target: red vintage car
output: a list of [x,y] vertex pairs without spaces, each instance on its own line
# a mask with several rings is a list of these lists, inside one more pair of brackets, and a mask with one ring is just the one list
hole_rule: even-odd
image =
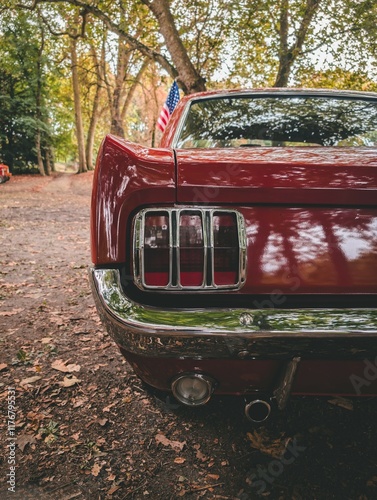
[[9,180],[10,180],[12,174],[9,172],[9,168],[7,165],[3,164],[0,163],[0,184],[3,183],[4,183]]
[[93,187],[91,229],[93,266],[90,271],[93,292],[100,317],[119,348],[141,379],[154,388],[171,391],[179,402],[195,407],[204,404],[215,394],[244,396],[246,414],[251,421],[265,421],[273,405],[284,409],[290,395],[328,395],[369,396],[377,393],[377,94],[346,91],[273,89],[207,92],[182,98],[172,116],[158,148],[148,148],[110,136],[106,137],[99,152]]

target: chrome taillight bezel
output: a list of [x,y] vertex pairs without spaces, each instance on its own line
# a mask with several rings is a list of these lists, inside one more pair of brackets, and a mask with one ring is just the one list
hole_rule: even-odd
[[[153,290],[174,291],[178,290],[187,291],[238,290],[244,285],[246,278],[247,254],[247,245],[245,223],[243,215],[238,210],[218,208],[188,207],[173,208],[169,207],[155,207],[143,209],[135,215],[133,226],[133,272],[135,284],[142,290]],[[166,286],[158,286],[147,284],[145,277],[144,245],[145,235],[145,217],[155,214],[166,214],[169,221],[169,279]],[[199,285],[182,285],[180,281],[180,248],[179,221],[182,214],[191,214],[195,215],[200,214],[203,230],[204,257],[203,270],[203,282]],[[236,221],[238,240],[238,280],[233,284],[217,285],[214,280],[214,234],[213,221],[215,215],[232,215]]]

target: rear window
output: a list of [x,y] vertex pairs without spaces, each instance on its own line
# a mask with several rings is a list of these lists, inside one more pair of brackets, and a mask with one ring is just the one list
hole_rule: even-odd
[[236,96],[198,100],[191,103],[176,144],[176,148],[274,147],[301,147],[306,146],[375,147],[377,143],[377,100],[313,96],[280,96]]

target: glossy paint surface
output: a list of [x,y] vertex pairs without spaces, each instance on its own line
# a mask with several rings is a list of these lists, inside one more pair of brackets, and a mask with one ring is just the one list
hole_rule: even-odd
[[182,203],[218,204],[223,206],[236,203],[246,222],[248,249],[248,270],[246,284],[240,293],[274,293],[278,294],[311,293],[377,293],[377,158],[374,150],[367,148],[354,149],[336,148],[261,148],[250,149],[177,150],[177,200]]
[[[274,360],[192,360],[147,358],[133,355],[122,350],[123,354],[131,364],[137,374],[147,383],[161,390],[170,390],[171,381],[177,374],[192,371],[200,372],[213,377],[219,383],[214,394],[234,394],[241,395],[259,393],[271,394],[277,385],[283,366],[283,362]],[[299,364],[292,391],[292,395],[330,395],[337,394],[347,396],[369,396],[377,393],[377,376],[373,375],[371,366],[375,366],[375,373],[377,373],[377,366],[372,358],[369,364],[361,360],[351,361],[327,360],[303,360]]]
[[221,203],[305,204],[338,205],[352,206],[377,204],[377,156],[374,148],[323,148],[319,147],[291,148],[276,148],[250,148],[204,149],[177,150],[177,173],[178,183],[177,196],[178,202]]
[[150,205],[167,204],[175,203],[175,168],[172,150],[147,148],[127,142],[113,136],[106,136],[99,153],[93,184],[91,223],[92,262],[97,265],[120,262],[124,262],[126,253],[126,236],[130,215],[136,208]]
[[239,207],[246,220],[248,252],[247,279],[241,293],[275,293],[275,307],[279,307],[284,294],[317,293],[334,293],[338,294],[357,293],[377,293],[377,208],[363,207],[364,208],[307,206],[301,208],[282,206],[256,206],[252,208]]

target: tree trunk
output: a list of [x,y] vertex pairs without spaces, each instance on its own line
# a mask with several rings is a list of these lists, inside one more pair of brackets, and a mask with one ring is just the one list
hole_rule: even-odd
[[205,81],[194,67],[183,44],[175,24],[173,16],[170,10],[169,0],[142,0],[148,7],[157,19],[160,31],[164,38],[166,45],[176,69],[178,73],[177,81],[182,88],[185,94],[189,94],[206,90]]
[[51,148],[47,148],[45,151],[45,168],[49,176],[50,175],[53,170],[53,166],[51,154]]
[[93,101],[92,111],[91,116],[87,137],[86,144],[86,161],[88,170],[94,170],[93,155],[93,151],[95,135],[95,131],[98,120],[99,112],[99,103],[101,88],[97,83],[95,94]]
[[83,125],[82,116],[80,96],[80,88],[78,71],[77,54],[77,44],[76,39],[72,38],[70,42],[71,58],[72,80],[73,91],[74,97],[75,119],[76,133],[78,148],[79,164],[78,173],[87,172],[87,167],[85,153],[85,142]]
[[124,84],[126,67],[129,60],[129,55],[126,49],[124,40],[120,38],[118,40],[118,47],[117,70],[115,77],[115,84],[112,97],[111,106],[111,133],[123,138],[124,138],[124,130],[121,115],[121,99],[123,86]]
[[138,73],[133,81],[131,86],[126,96],[123,106],[121,114],[121,118],[123,124],[124,121],[126,116],[126,114],[131,103],[137,87],[140,82],[142,76],[148,66],[150,62],[150,60],[149,59],[145,59]]
[[103,79],[102,68],[105,63],[105,52],[104,45],[102,45],[101,56],[101,61],[99,62],[97,58],[96,52],[94,47],[91,47],[92,54],[95,61],[96,69],[96,88],[93,103],[89,126],[87,135],[86,146],[86,158],[87,166],[88,170],[94,170],[93,151],[95,135],[95,131],[99,116],[99,107],[100,99],[104,77]]
[[44,48],[44,33],[42,29],[40,30],[41,36],[41,44],[38,51],[37,66],[37,83],[35,96],[36,102],[36,120],[37,124],[36,135],[36,146],[38,168],[40,173],[43,177],[46,173],[44,168],[42,152],[41,143],[41,129],[40,125],[42,118],[42,112],[41,108],[42,100],[42,56]]
[[298,29],[295,34],[295,39],[290,47],[288,43],[289,27],[289,0],[282,0],[280,10],[279,37],[280,44],[279,57],[279,66],[276,79],[273,87],[286,87],[288,84],[290,74],[294,63],[298,57],[302,54],[302,50],[308,30],[315,14],[316,14],[322,0],[306,0],[306,6]]
[[39,126],[36,132],[36,147],[37,157],[38,169],[41,175],[43,176],[47,175],[44,168],[43,159],[41,151],[41,136]]

